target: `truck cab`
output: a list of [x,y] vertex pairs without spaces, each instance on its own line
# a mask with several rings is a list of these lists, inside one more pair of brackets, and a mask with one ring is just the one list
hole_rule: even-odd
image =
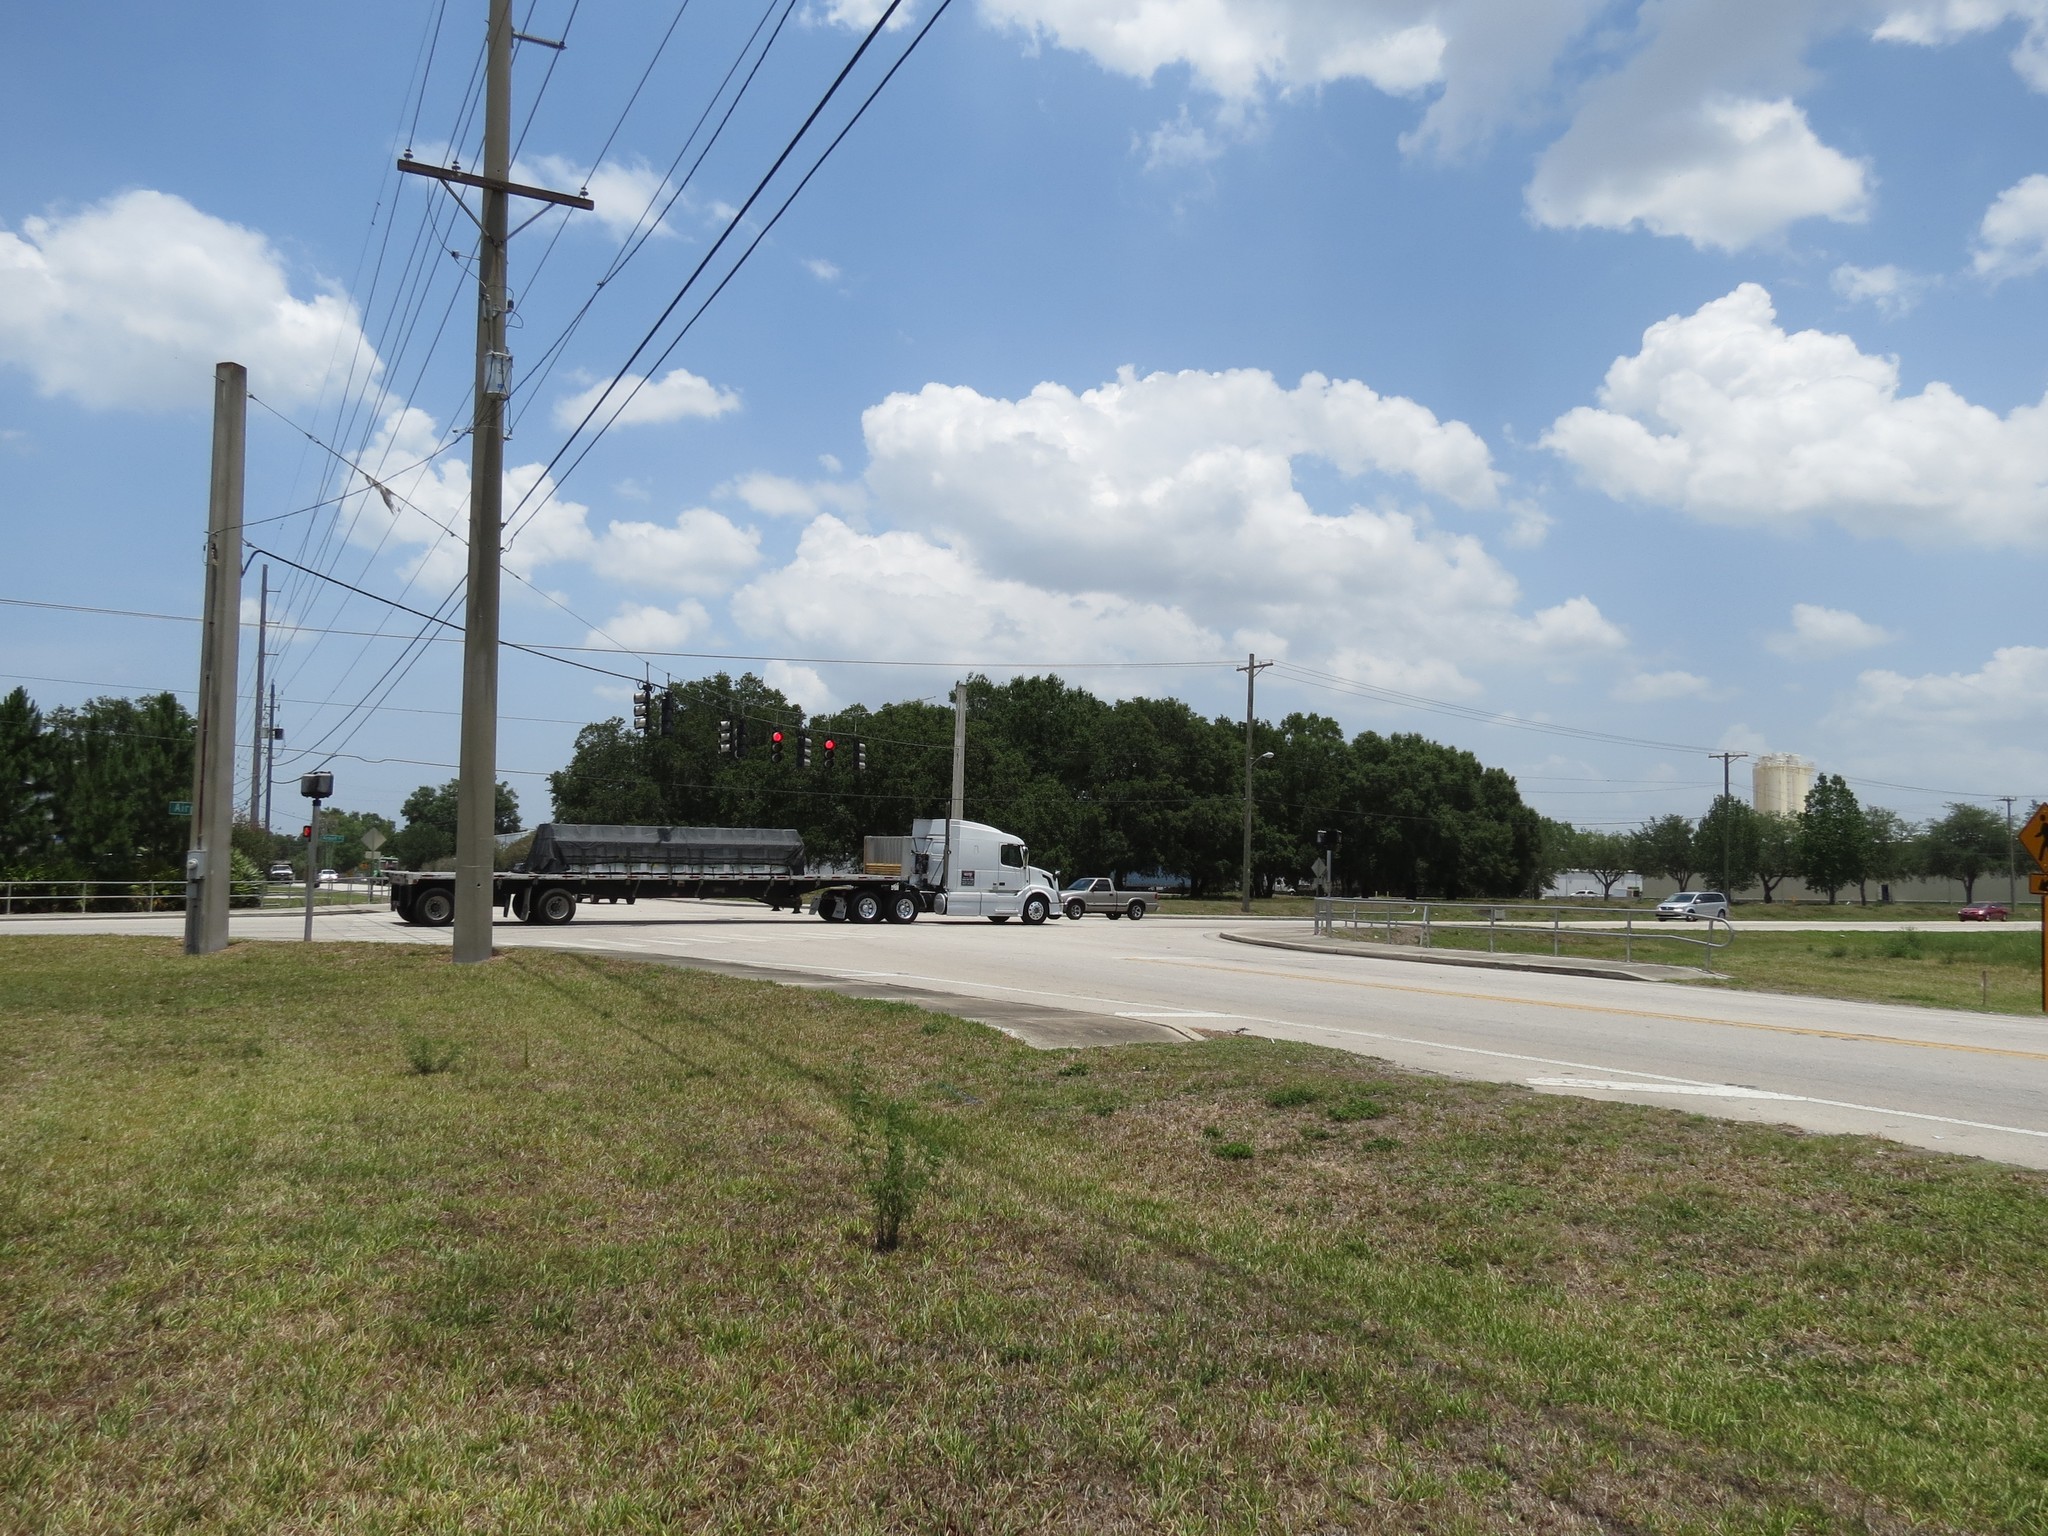
[[1015,917],[1035,926],[1058,909],[1058,892],[1054,875],[1029,863],[1029,849],[1016,837],[992,826],[965,820],[921,819],[913,823],[905,880],[928,894],[933,911],[948,915],[985,917],[1000,923]]

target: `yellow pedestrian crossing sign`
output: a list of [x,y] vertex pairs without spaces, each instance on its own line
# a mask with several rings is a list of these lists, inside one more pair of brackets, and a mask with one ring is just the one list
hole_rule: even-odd
[[2035,808],[2034,813],[2017,834],[2020,843],[2044,870],[2048,870],[2048,803]]

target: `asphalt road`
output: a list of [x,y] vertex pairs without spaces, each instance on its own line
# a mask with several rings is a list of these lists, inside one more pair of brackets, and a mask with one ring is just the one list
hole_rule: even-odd
[[[1127,1039],[1178,1040],[1217,1030],[1304,1041],[1386,1059],[1406,1067],[1826,1132],[1870,1133],[1933,1149],[2048,1168],[2048,1020],[1591,978],[1473,970],[1249,946],[1225,937],[1306,934],[1307,924],[1214,920],[1050,922],[1042,928],[928,917],[908,926],[834,924],[745,905],[648,902],[635,907],[586,906],[569,927],[498,926],[500,946],[533,944],[630,955],[945,1007],[1050,1046]],[[448,944],[449,931],[406,927],[385,911],[324,912],[315,931],[327,940]],[[0,920],[0,936],[32,932],[180,933],[174,916]],[[301,914],[236,914],[237,938],[296,940]]]

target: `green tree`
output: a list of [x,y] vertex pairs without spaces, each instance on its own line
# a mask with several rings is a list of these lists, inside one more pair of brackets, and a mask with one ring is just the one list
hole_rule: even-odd
[[1602,883],[1602,900],[1611,899],[1614,885],[1622,880],[1634,864],[1632,839],[1624,834],[1601,830],[1586,830],[1578,833],[1573,848],[1573,867],[1586,871]]
[[1863,881],[1867,867],[1869,830],[1857,799],[1841,775],[1821,774],[1808,793],[1799,831],[1798,873],[1810,888],[1826,891],[1830,905],[1835,903],[1840,888]]
[[1800,867],[1800,822],[1796,816],[1754,812],[1757,837],[1756,876],[1766,904],[1772,903],[1776,889],[1785,879],[1798,874]]
[[[422,785],[402,803],[401,811],[406,823],[387,843],[392,861],[402,868],[420,869],[453,856],[455,852],[459,780],[451,780],[438,786]],[[497,785],[493,832],[501,834],[521,830],[517,794],[501,780]],[[360,858],[360,833],[367,825],[355,828],[357,852]]]
[[1641,872],[1675,880],[1680,891],[1687,890],[1700,862],[1695,846],[1694,826],[1688,818],[1677,814],[1668,814],[1647,822],[1633,834],[1630,840],[1634,865]]
[[1925,872],[1935,877],[1959,881],[1964,886],[1964,902],[1974,901],[1974,882],[1987,872],[2006,866],[2008,856],[2009,835],[2002,817],[1984,808],[1961,803],[1950,803],[1946,815],[1928,825],[1922,839]]
[[47,718],[49,804],[53,834],[52,863],[82,877],[114,880],[170,876],[181,870],[189,836],[189,820],[169,814],[171,802],[189,800],[193,786],[194,719],[171,693],[135,699],[104,697],[52,710]]
[[1700,865],[1728,896],[1758,883],[1761,852],[1759,816],[1748,803],[1732,795],[1717,796],[1695,831],[1694,843]]
[[0,871],[25,873],[42,865],[52,853],[55,830],[52,813],[51,743],[45,731],[43,717],[23,688],[17,687],[0,702]]
[[1540,816],[1536,844],[1536,854],[1529,887],[1524,894],[1539,898],[1564,872],[1573,867],[1573,857],[1578,831],[1567,822]]
[[1905,881],[1920,872],[1922,851],[1916,829],[1895,811],[1881,807],[1870,807],[1863,812],[1869,839],[1864,882],[1859,882],[1859,894],[1867,903],[1867,881],[1876,880],[1886,889],[1892,883]]

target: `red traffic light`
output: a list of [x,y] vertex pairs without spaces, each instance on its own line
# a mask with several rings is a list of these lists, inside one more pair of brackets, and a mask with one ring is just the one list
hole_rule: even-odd
[[312,833],[312,828],[309,824],[302,826],[302,832],[301,836],[302,840],[310,840]]
[[836,741],[828,736],[823,745],[825,751],[829,753],[835,750],[836,746]]
[[774,744],[779,745],[784,741],[784,734],[779,730],[772,732],[771,740]]

